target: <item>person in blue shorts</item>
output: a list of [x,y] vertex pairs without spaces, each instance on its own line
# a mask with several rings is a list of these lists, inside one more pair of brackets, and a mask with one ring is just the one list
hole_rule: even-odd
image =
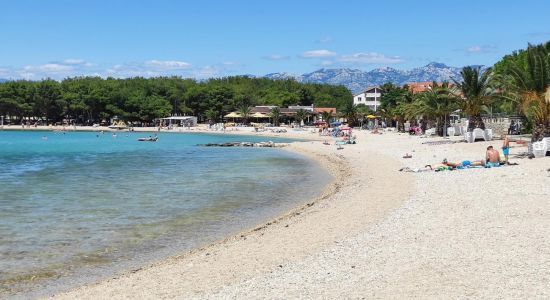
[[483,160],[475,160],[473,161],[469,160],[465,160],[461,162],[457,163],[450,162],[446,159],[445,158],[442,162],[442,165],[450,167],[454,169],[461,169],[478,166],[483,166],[484,164]]
[[493,148],[493,146],[489,146],[487,147],[486,156],[486,160],[485,167],[499,167],[500,165],[500,155],[498,151]]
[[510,141],[508,135],[505,135],[504,138],[503,144],[502,148],[504,157],[504,163],[506,164],[510,163],[508,161],[509,156],[509,152],[510,146],[509,147]]

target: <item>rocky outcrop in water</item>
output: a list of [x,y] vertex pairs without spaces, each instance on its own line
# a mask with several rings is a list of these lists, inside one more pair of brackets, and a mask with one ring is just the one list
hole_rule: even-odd
[[283,147],[287,145],[285,144],[279,143],[275,143],[271,141],[267,141],[269,142],[260,142],[256,143],[248,142],[235,142],[217,143],[199,144],[196,146],[209,147]]

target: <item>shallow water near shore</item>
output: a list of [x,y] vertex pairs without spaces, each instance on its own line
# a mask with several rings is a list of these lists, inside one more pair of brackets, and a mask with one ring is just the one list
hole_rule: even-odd
[[287,142],[292,141],[287,139],[250,136],[200,134],[160,134],[159,142],[137,142],[137,138],[149,135],[142,133],[122,133],[71,132],[65,133],[43,132],[0,132],[0,292],[0,296],[35,295],[84,282],[119,271],[131,268],[211,242],[275,216],[319,194],[321,188],[329,182],[330,176],[312,162],[297,154],[270,148],[215,148],[197,147],[198,144],[244,141],[257,142],[262,141]]

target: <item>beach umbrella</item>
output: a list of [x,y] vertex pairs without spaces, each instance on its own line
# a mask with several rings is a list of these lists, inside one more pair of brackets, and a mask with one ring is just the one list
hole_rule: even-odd
[[242,116],[238,113],[236,112],[232,112],[224,116],[226,118],[239,118]]
[[270,117],[266,115],[259,112],[257,112],[253,114],[252,113],[251,117],[260,118],[268,118]]
[[237,118],[241,118],[241,115],[238,113],[236,112],[232,112],[224,116],[226,118],[233,118],[233,122],[234,121],[235,121],[234,119]]
[[368,120],[369,119],[373,119],[378,117],[379,116],[371,115],[367,115]]
[[259,112],[257,112],[253,114],[249,117],[257,118],[255,119],[264,118],[268,118],[270,117],[266,115]]
[[249,117],[257,118],[256,119],[257,123],[258,121],[258,119],[261,118],[270,118],[270,117],[266,115],[259,112],[256,112]]

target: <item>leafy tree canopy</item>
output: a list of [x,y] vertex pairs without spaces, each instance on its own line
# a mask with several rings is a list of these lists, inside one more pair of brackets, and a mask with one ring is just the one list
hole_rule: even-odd
[[346,87],[319,84],[299,83],[294,80],[275,80],[264,78],[254,78],[243,76],[236,76],[202,81],[172,77],[143,78],[139,77],[123,79],[92,77],[80,77],[68,78],[60,82],[48,79],[36,82],[23,80],[0,83],[0,115],[7,116],[16,121],[28,117],[38,118],[51,122],[58,122],[64,119],[69,119],[81,124],[90,124],[114,117],[129,121],[149,122],[156,118],[165,117],[172,114],[197,116],[200,121],[218,121],[223,115],[241,108],[259,105],[274,105],[282,107],[298,104],[340,108],[344,107],[352,98],[351,92]]

